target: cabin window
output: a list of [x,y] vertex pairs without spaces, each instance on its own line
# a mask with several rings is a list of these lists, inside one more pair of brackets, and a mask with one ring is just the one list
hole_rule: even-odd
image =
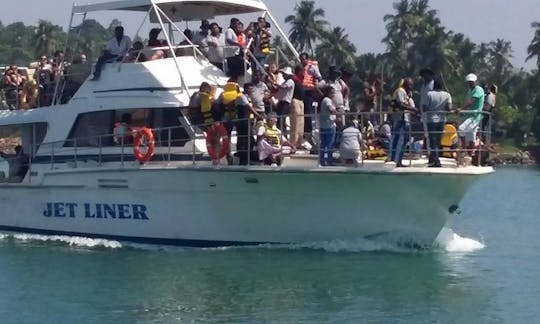
[[48,124],[43,122],[44,123],[38,123],[20,124],[0,126],[0,151],[7,153],[14,153],[15,146],[20,145],[23,147],[23,151],[31,156],[35,155],[46,136]]
[[101,138],[101,146],[107,146],[112,145],[112,135],[114,111],[101,111],[99,112],[95,112],[80,114],[77,119],[64,146],[67,147],[99,147],[100,143],[100,136]]
[[168,128],[171,128],[170,134],[172,146],[183,146],[191,139],[187,131],[182,127],[180,121],[183,117],[182,112],[177,108],[144,108],[142,109],[127,109],[104,111],[80,114],[77,119],[64,146],[69,147],[77,146],[78,147],[99,147],[99,137],[101,137],[101,146],[114,146],[119,144],[115,144],[113,136],[115,125],[128,117],[131,121],[129,126],[134,130],[144,127],[149,127],[155,130],[156,144],[159,146],[168,146],[169,136],[169,132]]

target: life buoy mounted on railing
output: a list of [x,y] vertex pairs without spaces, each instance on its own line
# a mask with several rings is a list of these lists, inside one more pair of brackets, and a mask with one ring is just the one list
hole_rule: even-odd
[[226,156],[229,152],[230,148],[230,139],[228,133],[226,129],[222,123],[218,122],[209,127],[206,132],[206,142],[207,150],[209,155],[214,161],[219,160]]
[[[142,164],[148,163],[154,154],[155,150],[155,142],[153,133],[151,129],[146,127],[143,127],[137,131],[134,140],[134,154],[137,160]],[[140,149],[146,145],[146,151],[145,153]]]

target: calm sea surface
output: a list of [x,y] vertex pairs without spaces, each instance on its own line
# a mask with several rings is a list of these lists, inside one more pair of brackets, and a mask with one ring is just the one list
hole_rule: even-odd
[[51,238],[21,234],[0,236],[0,323],[364,323],[539,323],[540,313],[540,170],[532,168],[504,168],[479,182],[462,202],[462,214],[457,216],[441,236],[438,249],[428,252],[410,251],[367,241],[323,243],[309,247],[296,246],[220,249],[189,249],[132,245],[111,241],[89,240],[77,238]]

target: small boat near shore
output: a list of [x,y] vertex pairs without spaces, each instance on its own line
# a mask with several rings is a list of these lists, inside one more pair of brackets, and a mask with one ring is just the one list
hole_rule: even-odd
[[[66,101],[60,86],[51,106],[28,110],[0,111],[0,137],[18,137],[28,163],[25,173],[18,177],[7,176],[0,184],[0,230],[51,235],[66,235],[149,243],[201,247],[312,242],[382,237],[428,248],[454,213],[459,210],[459,203],[472,185],[480,178],[493,172],[493,168],[480,166],[458,166],[454,159],[446,159],[442,168],[428,168],[424,159],[411,160],[408,168],[398,168],[382,161],[364,161],[360,167],[319,167],[318,158],[307,153],[292,155],[279,167],[251,164],[246,166],[216,165],[209,156],[204,133],[190,121],[187,111],[191,97],[203,81],[224,87],[228,78],[191,44],[192,55],[176,56],[174,47],[169,44],[172,55],[166,58],[138,63],[113,62],[105,65],[98,82],[87,78],[91,67],[77,66],[73,68],[88,72]],[[170,44],[174,44],[172,34],[179,22],[255,13],[268,17],[287,40],[262,0],[123,0],[74,6],[72,17],[103,11],[132,11],[147,14],[151,23],[159,24]],[[130,114],[140,129],[151,133],[142,135],[152,147],[152,154],[142,159],[134,153],[132,143],[117,142],[112,131],[124,114]],[[135,140],[136,150],[145,144]]]

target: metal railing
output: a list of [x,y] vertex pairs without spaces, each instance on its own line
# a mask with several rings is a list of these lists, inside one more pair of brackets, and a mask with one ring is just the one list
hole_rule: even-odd
[[[108,134],[84,137],[40,144],[32,147],[32,152],[38,152],[33,156],[28,157],[27,183],[32,181],[32,171],[35,164],[48,164],[48,170],[75,168],[90,163],[90,166],[101,167],[108,161],[116,165],[134,167],[136,159],[133,153],[132,137],[136,130],[120,137],[115,145],[114,137],[119,134]],[[175,161],[191,162],[192,167],[202,164],[209,166],[211,161],[204,149],[205,145],[199,142],[201,149],[197,149],[197,141],[206,141],[206,134],[202,131],[211,125],[206,124],[193,127],[201,130],[193,132],[195,135],[189,138],[173,137],[174,131],[185,127],[181,126],[152,129],[155,136],[155,154],[149,163],[161,162],[169,165]],[[339,162],[345,166],[363,167],[367,160],[375,159],[370,154],[370,150],[375,149],[386,154],[378,158],[389,157],[396,148],[392,146],[393,138],[386,139],[390,146],[381,145],[378,129],[373,128],[379,113],[344,112],[337,115],[336,124],[336,139],[342,138],[345,125],[340,125],[341,116],[350,120],[355,119],[363,136],[363,143],[359,143],[358,158],[352,163]],[[459,126],[471,112],[456,113],[440,112],[448,117],[448,123],[453,125],[453,134],[447,134],[455,139],[455,143],[443,151],[456,160],[453,167],[459,167],[464,157],[469,156],[477,158],[475,165],[483,165],[483,154],[491,143],[491,113],[483,112],[484,118],[489,118],[486,127],[477,131],[477,142],[482,143],[473,148],[463,147],[460,142]],[[236,140],[236,149],[229,152],[228,157],[235,155],[242,160],[242,153],[245,158],[243,165],[248,166],[265,164],[255,156],[261,138],[257,136],[257,119],[247,118],[220,122],[226,123],[231,131],[230,138]],[[412,166],[414,160],[426,155],[430,147],[413,145],[429,136],[426,129],[422,129],[418,120],[414,128],[413,123],[409,123],[407,136],[410,140],[401,147],[406,153],[403,159]],[[311,150],[293,146],[292,150],[302,151],[303,157],[313,155],[321,161],[321,144],[320,121],[321,117],[319,113],[311,115],[298,115],[298,118],[311,119],[313,124],[313,132],[309,134],[301,132],[302,140],[312,146]],[[283,118],[280,126],[285,138],[291,133]],[[332,155],[340,160],[340,145],[329,148]],[[444,130],[439,134],[444,136]],[[191,147],[185,145],[191,142]]]

